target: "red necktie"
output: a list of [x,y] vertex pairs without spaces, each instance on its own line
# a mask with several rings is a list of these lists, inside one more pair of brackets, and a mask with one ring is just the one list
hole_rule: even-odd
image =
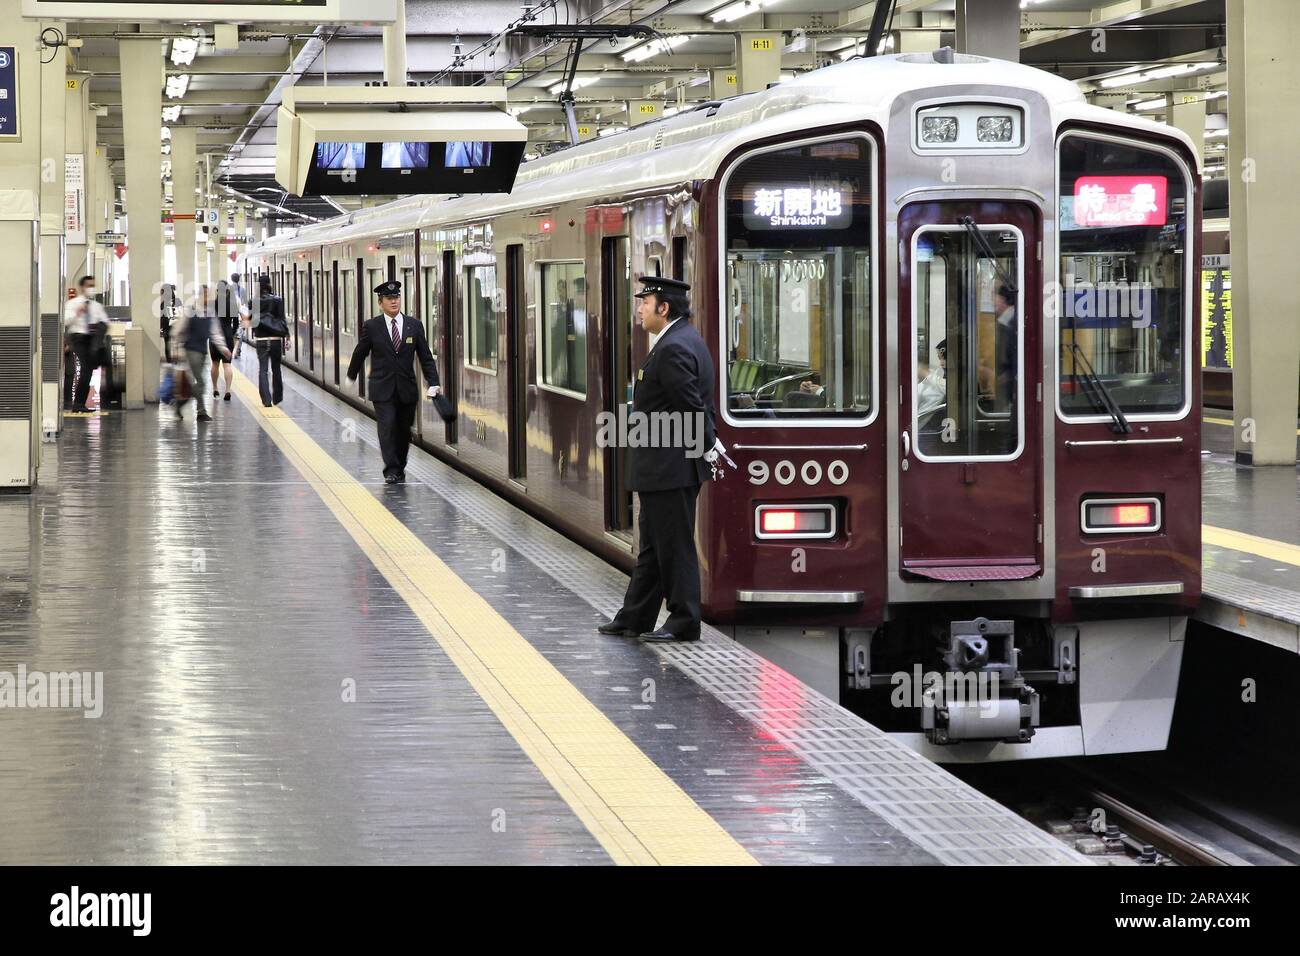
[[396,320],[394,317],[392,320],[392,341],[395,352],[400,351],[400,337]]

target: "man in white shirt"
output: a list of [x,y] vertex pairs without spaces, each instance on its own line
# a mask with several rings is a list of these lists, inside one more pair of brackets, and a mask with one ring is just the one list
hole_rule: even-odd
[[86,402],[92,374],[97,364],[97,344],[107,329],[108,319],[105,309],[94,297],[96,291],[94,276],[83,276],[78,282],[79,294],[66,303],[64,314],[65,333],[79,367],[71,410],[75,412],[87,412]]

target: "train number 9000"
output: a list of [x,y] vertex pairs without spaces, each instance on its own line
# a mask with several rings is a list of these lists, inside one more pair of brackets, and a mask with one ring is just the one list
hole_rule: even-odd
[[795,463],[788,460],[778,461],[775,466],[770,466],[767,462],[758,460],[750,462],[748,466],[749,480],[752,485],[763,485],[773,478],[779,484],[785,486],[793,484],[797,477],[804,485],[816,485],[822,481],[823,475],[831,484],[839,486],[847,482],[849,475],[848,465],[842,460],[837,459],[831,462],[824,469],[820,462],[810,460],[797,467]]

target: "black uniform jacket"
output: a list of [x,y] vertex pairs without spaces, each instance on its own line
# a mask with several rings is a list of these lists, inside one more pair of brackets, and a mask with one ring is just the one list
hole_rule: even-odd
[[371,359],[370,371],[367,384],[367,396],[374,402],[396,401],[408,404],[417,403],[419,396],[419,388],[412,359],[418,357],[428,387],[440,384],[437,369],[421,324],[403,313],[400,349],[394,352],[389,321],[385,315],[376,316],[365,323],[347,370],[347,377],[354,380],[362,371],[367,354]]
[[[639,492],[660,491],[702,484],[710,477],[711,469],[702,456],[713,447],[715,440],[715,413],[713,398],[715,380],[712,357],[704,340],[688,319],[679,319],[664,331],[638,372],[634,387],[633,412],[646,413],[649,417],[646,434],[663,434],[667,431],[655,422],[655,412],[678,412],[690,417],[694,449],[687,447],[629,447],[627,454],[627,489]],[[699,434],[696,415],[702,415],[704,435]],[[686,435],[684,420],[677,434]],[[699,453],[699,457],[687,457],[687,451]]]

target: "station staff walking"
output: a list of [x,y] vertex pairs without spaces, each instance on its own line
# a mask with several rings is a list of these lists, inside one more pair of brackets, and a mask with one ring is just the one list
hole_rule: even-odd
[[[701,484],[711,476],[711,468],[705,456],[692,457],[686,447],[633,447],[627,451],[627,488],[639,494],[639,553],[622,606],[611,622],[598,626],[602,634],[638,635],[647,642],[691,641],[700,638],[701,620],[699,568],[695,540],[696,504]],[[648,415],[652,433],[656,414],[673,413],[695,416],[704,428],[703,450],[712,450],[715,443],[713,392],[715,382],[711,353],[698,331],[691,324],[687,282],[662,277],[644,276],[636,313],[643,327],[656,338],[647,357],[637,373],[633,396],[633,413]],[[669,615],[662,629],[654,629],[662,601],[666,600]]]
[[429,385],[427,395],[432,399],[440,394],[438,371],[421,324],[404,315],[401,310],[401,283],[390,279],[374,288],[383,313],[365,322],[347,370],[347,378],[353,382],[362,371],[367,355],[372,360],[366,389],[375,409],[385,482],[389,484],[404,482],[411,428],[413,424],[418,400],[418,385],[413,364],[417,357]]
[[106,310],[95,298],[95,280],[93,276],[83,276],[78,283],[79,294],[66,303],[64,313],[65,330],[72,352],[76,359],[78,367],[72,411],[83,412],[88,411],[86,404],[93,372],[98,363],[99,343],[108,326]]

